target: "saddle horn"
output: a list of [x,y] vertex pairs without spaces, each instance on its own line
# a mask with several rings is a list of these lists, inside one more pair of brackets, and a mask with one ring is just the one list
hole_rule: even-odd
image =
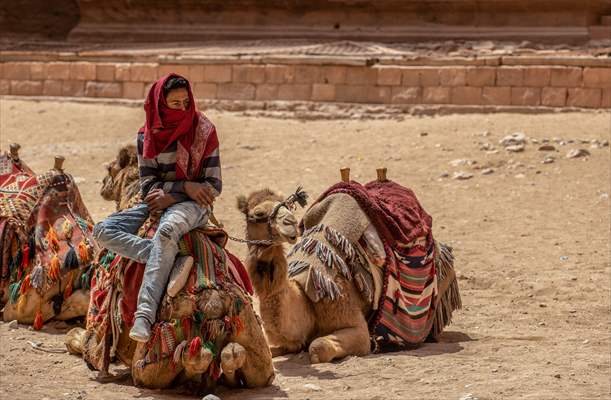
[[63,164],[66,158],[60,155],[56,155],[55,157],[54,164],[54,169],[60,172],[63,172]]
[[388,180],[387,177],[387,168],[385,167],[381,168],[377,168],[376,170],[377,176],[377,180],[380,182],[384,182]]
[[10,151],[10,156],[14,161],[18,161],[19,159],[19,151],[21,147],[20,144],[16,143],[13,143],[9,145]]
[[346,167],[340,169],[340,173],[342,182],[348,183],[350,180],[350,168]]

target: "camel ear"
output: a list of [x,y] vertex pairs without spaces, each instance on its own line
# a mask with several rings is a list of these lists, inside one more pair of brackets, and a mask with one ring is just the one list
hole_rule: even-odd
[[239,195],[237,198],[237,206],[238,210],[239,210],[246,215],[248,214],[248,204],[246,196],[242,195]]
[[124,148],[121,148],[117,157],[118,164],[121,169],[125,168],[130,162],[130,156],[129,151],[126,147],[122,147]]

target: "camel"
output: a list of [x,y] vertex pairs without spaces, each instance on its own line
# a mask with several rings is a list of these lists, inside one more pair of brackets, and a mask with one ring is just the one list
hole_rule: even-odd
[[[265,189],[238,198],[238,209],[246,216],[246,239],[253,241],[271,239],[272,245],[252,243],[248,245],[248,254],[245,264],[260,302],[260,310],[267,339],[274,357],[307,349],[311,363],[324,363],[350,355],[363,356],[370,353],[372,343],[368,326],[368,318],[372,313],[373,297],[365,298],[355,281],[338,274],[333,279],[340,294],[336,299],[325,298],[314,301],[304,288],[304,282],[289,276],[289,267],[300,263],[295,254],[298,246],[304,247],[304,238],[286,257],[282,243],[294,244],[299,231],[296,220],[293,215],[287,212],[274,218],[273,212],[281,203],[281,197],[269,190]],[[336,210],[354,221],[367,221],[367,217],[350,195],[340,193],[329,196],[331,202],[349,205],[350,211],[347,215],[345,210]],[[447,287],[452,286],[460,308],[460,302],[453,269],[449,271],[439,285],[439,300],[449,291]],[[430,337],[435,340],[451,316],[451,311],[439,317],[441,325],[431,329]],[[325,205],[316,204],[302,217],[308,229],[308,216],[320,211]],[[439,252],[448,255],[449,248],[442,247]],[[313,256],[309,262],[321,262]],[[351,260],[345,259],[349,265]]]
[[[225,322],[226,335],[219,337],[214,346],[207,346],[205,334],[199,339],[192,334],[182,338],[174,329],[176,342],[170,342],[170,349],[162,349],[163,356],[157,357],[150,348],[155,336],[146,344],[135,342],[128,337],[129,327],[123,319],[119,324],[111,321],[113,344],[111,350],[106,350],[108,358],[114,354],[121,362],[130,367],[133,380],[136,385],[152,388],[165,388],[179,384],[190,384],[196,391],[208,390],[216,379],[230,387],[258,387],[270,385],[274,378],[271,354],[266,342],[259,318],[255,313],[249,296],[229,278],[221,282],[217,288],[208,288],[194,292],[192,282],[196,280],[197,274],[195,265],[187,283],[174,297],[166,293],[161,303],[156,326],[162,331],[168,324],[179,327],[184,319],[193,321],[203,315],[204,321],[196,323],[212,325]],[[127,207],[139,200],[139,185],[135,146],[128,146],[121,149],[117,157],[107,168],[108,174],[104,179],[101,194],[105,199],[116,201],[118,211]],[[69,331],[64,341],[71,354],[82,355],[92,367],[106,373],[108,360],[98,356],[99,349],[105,346],[105,339],[96,335],[96,326],[88,322],[87,329],[76,328]],[[118,288],[112,292],[117,303],[124,296],[121,275],[136,263],[123,259],[116,276],[108,283],[108,287]],[[196,230],[188,234],[192,242],[205,240]],[[97,259],[102,260],[107,251],[102,250]],[[227,328],[228,321],[239,321],[237,328],[233,323]],[[100,273],[104,276],[104,267],[98,266]],[[237,311],[236,302],[240,304]]]
[[101,196],[106,200],[115,202],[117,211],[132,207],[139,199],[139,176],[136,145],[128,145],[121,148],[115,160],[113,160],[106,165],[107,173],[103,180],[100,192]]
[[50,319],[68,320],[86,315],[89,300],[89,266],[94,250],[91,230],[92,220],[82,201],[77,187],[71,176],[63,172],[63,157],[56,156],[54,168],[42,174],[36,174],[19,159],[19,145],[13,143],[10,154],[0,156],[3,171],[0,171],[0,246],[2,278],[0,282],[1,296],[0,303],[4,304],[2,317],[4,321],[16,320],[20,323],[31,324],[38,330]]

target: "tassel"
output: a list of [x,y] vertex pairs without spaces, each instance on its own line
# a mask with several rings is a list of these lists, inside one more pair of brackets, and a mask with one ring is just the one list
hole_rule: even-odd
[[63,296],[64,300],[65,300],[71,296],[73,291],[73,272],[75,271],[71,271],[69,274],[69,275],[66,287],[65,287]]
[[191,335],[191,327],[192,323],[191,318],[187,317],[183,317],[181,321],[183,336],[184,339],[188,339]]
[[60,275],[60,262],[58,257],[57,254],[54,254],[50,262],[50,267],[48,275],[51,280],[54,281],[58,280]]
[[91,285],[91,276],[92,266],[89,266],[85,272],[81,275],[81,288],[85,289],[86,290],[90,289]]
[[20,292],[21,280],[9,285],[9,303],[14,304],[16,303],[20,294]]
[[22,282],[20,289],[20,294],[23,295],[30,289],[31,285],[31,278],[28,274]]
[[65,220],[62,225],[62,229],[65,239],[69,241],[72,237],[73,233],[73,226],[71,222],[65,217],[64,216]]
[[44,323],[42,313],[40,308],[39,308],[36,313],[33,326],[34,330],[40,330],[43,326]]
[[36,246],[35,237],[33,233],[29,238],[29,242],[28,246],[29,252],[29,256],[30,260],[33,260],[35,257],[36,250]]
[[35,288],[36,289],[41,289],[43,284],[44,272],[44,270],[40,262],[40,260],[38,257],[36,266],[33,269],[30,275],[30,281],[31,287]]
[[17,305],[17,309],[18,313],[22,313],[25,306],[26,306],[27,302],[27,296],[23,294],[21,295],[20,296]]
[[79,244],[78,247],[78,255],[80,259],[81,263],[85,265],[89,263],[90,259],[89,258],[89,248],[87,244],[85,239],[83,238]]
[[30,257],[30,248],[28,244],[27,244],[23,247],[22,252],[22,262],[21,264],[22,268],[26,269],[28,265],[31,258]]
[[188,342],[185,340],[183,340],[176,348],[174,352],[173,359],[174,364],[178,364],[180,360],[184,349],[187,345]]
[[46,235],[46,238],[50,249],[56,252],[59,250],[59,241],[55,231],[51,225]]
[[66,270],[71,270],[79,267],[79,262],[77,257],[76,252],[73,246],[69,244],[69,249],[65,256],[63,265],[63,269]]
[[197,336],[192,339],[190,344],[189,347],[188,354],[189,358],[192,358],[198,354],[201,349],[202,342],[200,337],[198,336]]

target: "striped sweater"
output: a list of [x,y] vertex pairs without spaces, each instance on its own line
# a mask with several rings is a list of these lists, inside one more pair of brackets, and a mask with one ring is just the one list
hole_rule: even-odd
[[[141,192],[143,199],[152,189],[161,189],[165,192],[170,194],[179,202],[190,200],[184,189],[185,180],[176,181],[176,160],[177,142],[172,143],[168,148],[153,159],[143,158],[144,137],[144,133],[139,131],[137,139],[138,158]],[[221,171],[219,150],[217,147],[212,153],[203,159],[202,166],[199,176],[194,181],[203,183],[210,187],[213,195],[216,197],[221,194],[222,188]]]

